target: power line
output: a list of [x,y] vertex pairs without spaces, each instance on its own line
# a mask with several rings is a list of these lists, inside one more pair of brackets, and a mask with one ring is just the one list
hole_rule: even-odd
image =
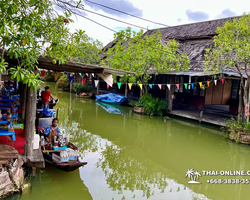
[[117,12],[118,12],[131,16],[145,21],[156,24],[164,26],[169,26],[161,23],[156,22],[146,19],[136,16],[132,14],[130,14],[126,12],[116,9],[106,6],[102,4],[96,3],[88,0],[84,0],[86,1],[93,4],[101,6],[107,8],[111,10],[113,10]]
[[[131,23],[130,23],[120,20],[104,15],[103,15],[99,13],[94,12],[80,7],[78,7],[74,5],[67,2],[64,2],[60,0],[58,0],[58,1],[71,7],[78,11],[77,9],[92,13],[93,14],[99,15],[99,16],[103,17],[119,22],[132,26],[136,27],[141,29],[148,30],[147,28],[141,26],[135,25]],[[76,13],[72,10],[71,12],[76,14],[78,13]],[[80,15],[79,12],[78,14]],[[58,6],[60,6],[59,4]]]
[[136,27],[146,30],[147,30],[149,29],[136,25],[126,22],[113,18],[108,16],[97,13],[89,10],[83,9],[82,10],[95,14],[109,19],[120,22],[126,24]]

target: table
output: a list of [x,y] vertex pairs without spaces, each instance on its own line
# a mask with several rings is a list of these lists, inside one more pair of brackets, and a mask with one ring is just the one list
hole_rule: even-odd
[[6,129],[0,129],[0,136],[6,136],[11,142],[12,140],[12,145],[14,148],[14,141],[16,140],[15,136],[15,132],[13,131],[14,132],[10,132]]

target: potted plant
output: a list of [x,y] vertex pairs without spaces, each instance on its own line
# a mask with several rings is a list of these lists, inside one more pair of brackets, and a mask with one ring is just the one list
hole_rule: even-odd
[[90,85],[86,85],[88,84],[83,85],[80,83],[76,83],[75,85],[74,83],[73,90],[75,91],[77,95],[77,96],[82,97],[91,97],[92,95],[92,86]]
[[140,113],[144,113],[148,115],[157,115],[162,116],[164,111],[167,107],[167,102],[163,100],[161,100],[157,98],[152,97],[152,95],[150,94],[146,94],[142,96],[141,97],[138,102],[131,101],[130,104],[133,108],[134,106],[134,112]]

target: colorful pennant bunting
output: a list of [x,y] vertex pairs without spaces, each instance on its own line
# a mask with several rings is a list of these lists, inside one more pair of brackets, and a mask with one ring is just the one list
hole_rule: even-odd
[[109,89],[109,84],[107,82],[107,89]]
[[217,84],[217,80],[214,80],[215,84],[216,86]]
[[94,77],[94,73],[90,74]]
[[117,83],[119,90],[121,86],[121,82],[117,82]]
[[73,76],[69,76],[69,82],[70,84],[73,79]]
[[54,72],[50,71],[50,74],[53,75],[53,73]]
[[85,73],[87,77],[89,76],[88,73]]
[[96,88],[99,82],[99,80],[94,80],[95,84],[95,86]]
[[187,83],[184,84],[185,88],[186,90],[187,88]]
[[57,81],[60,75],[60,72],[56,72],[54,75],[55,81]]
[[86,81],[86,78],[82,78],[82,83],[83,87]]
[[83,74],[79,73],[80,76],[83,76],[81,75]]
[[194,89],[194,83],[191,83],[192,89]]
[[177,89],[179,90],[179,84],[176,84]]
[[161,90],[162,85],[160,84],[158,84],[158,86]]
[[210,81],[207,81],[207,85],[209,88]]
[[142,90],[142,88],[143,84],[139,84],[140,89]]
[[200,88],[202,87],[202,82],[199,82]]
[[131,90],[132,84],[133,83],[128,83],[129,89],[130,90]]
[[222,83],[223,85],[224,83],[224,78],[221,79]]
[[168,89],[170,90],[170,84],[167,84]]
[[150,89],[152,89],[152,84],[149,84]]

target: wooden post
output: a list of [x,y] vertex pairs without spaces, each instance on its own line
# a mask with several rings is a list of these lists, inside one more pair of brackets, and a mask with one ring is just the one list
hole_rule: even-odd
[[128,86],[126,81],[125,86],[125,97],[129,96],[128,95]]
[[29,88],[27,88],[27,102],[26,106],[25,125],[25,138],[26,142],[25,147],[25,154],[27,157],[32,156],[33,156],[33,142],[35,126],[36,110],[36,105],[37,99],[36,90],[31,91],[31,89]]
[[[99,89],[100,81],[97,86],[96,93],[98,96],[99,94]],[[99,80],[99,77],[97,77],[97,80]]]
[[27,84],[23,84],[22,87],[22,100],[21,104],[22,112],[22,119],[25,119],[26,109],[27,94]]
[[174,81],[174,76],[171,76],[170,79],[170,90],[168,96],[168,109],[170,113],[172,111],[173,103],[172,94],[174,94],[174,86],[175,88]]

